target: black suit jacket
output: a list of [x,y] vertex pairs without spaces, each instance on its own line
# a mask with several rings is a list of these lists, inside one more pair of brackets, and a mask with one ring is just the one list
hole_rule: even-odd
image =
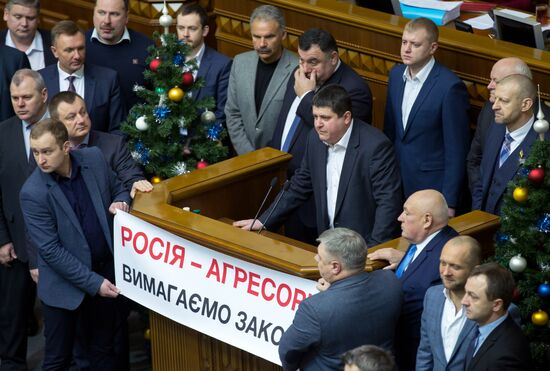
[[[382,132],[360,120],[354,120],[353,126],[342,169],[335,208],[334,227],[345,227],[356,231],[362,235],[369,246],[381,243],[397,236],[397,218],[402,209],[401,181],[392,145]],[[273,212],[267,227],[269,229],[282,223],[287,217],[313,194],[315,202],[317,227],[319,234],[329,228],[326,191],[327,187],[326,176],[326,166],[329,148],[320,140],[316,131],[311,130],[308,136],[305,153],[301,166],[290,180],[290,186]],[[258,219],[263,223],[273,208],[274,204]]]
[[473,358],[467,364],[466,371],[499,370],[505,370],[509,371],[516,370],[523,370],[528,371],[532,370],[529,343],[519,327],[509,315],[500,325],[491,332],[478,350]]
[[13,48],[1,45],[0,48],[0,122],[6,120],[14,115],[13,107],[11,102],[10,87],[12,77],[17,70],[24,68],[30,68],[30,65],[27,56],[23,53]]
[[[86,63],[84,68],[85,90],[84,98],[86,105],[92,124],[92,129],[107,132],[112,132],[119,133],[120,124],[123,119],[122,103],[121,99],[119,78],[117,72],[111,69]],[[60,91],[59,82],[59,73],[57,64],[53,64],[37,72],[41,74],[48,89],[48,95],[49,99]]]
[[[53,54],[51,50],[51,36],[50,31],[39,29],[38,30],[42,38],[44,54],[44,65],[47,66],[51,64],[57,63],[57,60]],[[5,41],[8,29],[4,29],[0,31],[0,45],[5,45]]]
[[122,136],[92,130],[89,135],[88,146],[91,147],[98,147],[101,151],[109,164],[111,169],[115,172],[127,191],[130,191],[134,182],[140,180],[145,179],[141,169],[132,157],[125,141]]
[[[351,67],[342,62],[340,66],[328,80],[322,85],[335,84],[342,85],[346,90],[350,96],[352,103],[353,117],[367,123],[371,123],[372,117],[372,94],[368,85]],[[304,154],[307,136],[314,123],[312,111],[312,100],[315,93],[311,91],[304,96],[299,105],[296,112],[301,119],[289,147],[288,153],[292,154],[293,157],[289,164],[288,171],[289,179],[293,174],[299,168]],[[280,150],[283,144],[281,142],[284,128],[288,113],[296,96],[294,88],[295,82],[294,73],[292,73],[287,84],[285,95],[277,123],[270,146]]]
[[28,162],[28,154],[26,151],[22,129],[22,121],[16,116],[0,123],[0,246],[10,242],[12,242],[19,260],[26,262],[28,261],[27,249],[30,249],[26,238],[23,217],[19,201],[19,193],[22,187],[32,170]]

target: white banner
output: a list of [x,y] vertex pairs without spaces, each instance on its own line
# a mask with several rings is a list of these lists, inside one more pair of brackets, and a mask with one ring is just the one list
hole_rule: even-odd
[[212,250],[170,233],[129,214],[118,211],[115,217],[114,230],[114,249],[116,284],[125,296],[156,312],[177,322],[279,365],[280,365],[277,348],[282,335],[291,323],[298,305],[304,298],[316,293],[315,281],[304,279],[246,262]]

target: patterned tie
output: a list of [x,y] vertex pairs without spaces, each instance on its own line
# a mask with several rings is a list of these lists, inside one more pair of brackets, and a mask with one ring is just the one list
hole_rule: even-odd
[[415,244],[411,244],[406,254],[402,260],[401,261],[397,269],[395,275],[396,273],[397,278],[401,278],[401,277],[407,268],[408,266],[412,261],[414,256],[417,249],[417,247]]
[[74,85],[74,81],[76,77],[71,75],[66,78],[69,82],[69,86],[67,91],[71,92],[76,93],[76,89]]
[[299,116],[297,115],[296,115],[291,125],[290,129],[284,142],[281,148],[282,151],[287,152],[289,148],[296,130],[301,120]]
[[499,162],[499,167],[501,167],[510,155],[511,153],[511,144],[514,140],[509,133],[507,133],[504,140],[500,153]]

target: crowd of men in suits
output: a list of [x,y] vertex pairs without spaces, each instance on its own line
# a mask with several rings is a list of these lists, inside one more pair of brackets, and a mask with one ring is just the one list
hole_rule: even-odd
[[[482,370],[491,364],[510,369],[529,369],[529,353],[509,306],[513,281],[506,271],[494,265],[480,265],[480,248],[474,240],[459,236],[447,223],[463,207],[468,178],[474,208],[499,214],[506,185],[516,174],[519,156],[527,156],[536,135],[532,127],[537,104],[531,74],[525,62],[513,57],[499,60],[491,70],[490,97],[481,112],[472,145],[469,138],[468,95],[463,81],[433,57],[438,47],[438,27],[424,17],[408,22],[403,31],[400,63],[390,71],[383,132],[372,126],[372,92],[364,79],[340,59],[335,38],[323,29],[307,29],[299,38],[297,55],[282,46],[286,36],[284,14],[272,5],[259,6],[250,16],[250,29],[254,50],[229,58],[206,46],[204,40],[209,31],[207,12],[196,4],[183,5],[176,18],[177,37],[188,44],[198,67],[193,76],[204,78],[205,86],[192,93],[193,98],[212,97],[216,100],[216,118],[226,126],[234,152],[240,155],[269,145],[293,155],[288,171],[289,184],[280,194],[279,200],[255,220],[236,221],[234,225],[246,230],[275,229],[284,224],[287,235],[319,246],[316,258],[321,276],[318,294],[303,301],[290,328],[284,333],[279,350],[285,370],[367,369],[371,358],[387,369],[395,368],[392,356],[378,346],[394,352],[399,370],[455,369]],[[126,210],[136,192],[149,192],[153,188],[131,156],[119,129],[130,107],[138,101],[132,86],[142,84],[150,38],[128,28],[128,0],[95,0],[93,28],[85,33],[72,20],[58,22],[50,32],[38,29],[39,0],[8,0],[3,14],[8,26],[0,35],[0,77],[0,355],[0,370],[25,370],[28,318],[37,291],[43,307],[46,343],[45,370],[66,369],[72,362],[81,368],[128,369],[128,341],[124,325],[128,307],[113,284],[111,218],[117,209]],[[399,236],[399,223],[402,237],[410,243],[407,252],[383,248],[369,254],[367,248]],[[369,258],[388,261],[387,269],[372,273],[363,272],[367,253]],[[89,312],[104,314],[89,322]]]

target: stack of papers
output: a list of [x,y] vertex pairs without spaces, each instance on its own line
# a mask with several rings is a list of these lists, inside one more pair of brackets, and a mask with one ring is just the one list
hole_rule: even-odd
[[460,7],[463,2],[461,1],[449,1],[427,0],[400,0],[401,8],[404,17],[410,19],[422,17],[428,18],[438,25],[443,25],[459,17],[460,15]]

